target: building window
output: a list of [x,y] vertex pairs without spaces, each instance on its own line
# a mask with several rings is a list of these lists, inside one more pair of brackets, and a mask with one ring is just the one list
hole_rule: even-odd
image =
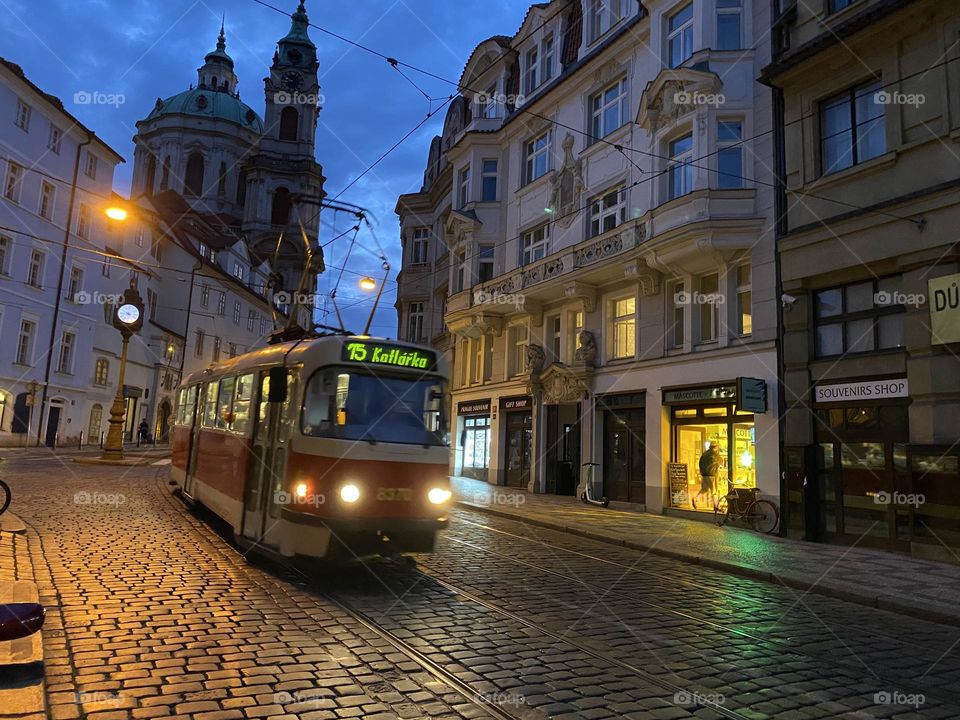
[[299,119],[299,114],[295,107],[287,106],[281,110],[279,132],[279,139],[285,141],[297,141],[298,137]]
[[233,312],[233,318],[234,324],[240,325],[241,320],[242,310],[241,301],[235,301]]
[[98,157],[88,151],[86,157],[86,162],[84,171],[86,176],[92,179],[96,179],[98,164]]
[[43,252],[38,250],[32,250],[30,262],[28,269],[27,284],[36,288],[42,288],[43,286],[45,257]]
[[717,0],[717,22],[716,29],[717,35],[716,50],[734,50],[742,48],[741,26],[742,0]]
[[737,319],[738,325],[737,330],[740,335],[748,335],[752,333],[752,278],[751,265],[747,263],[736,267],[736,275],[737,285],[736,289],[737,305]]
[[67,293],[67,299],[73,302],[77,302],[78,295],[82,289],[83,285],[83,269],[75,266],[71,268],[68,288]]
[[548,325],[550,332],[550,347],[552,358],[554,362],[561,362],[561,356],[563,340],[561,324],[561,319],[558,314],[549,320]]
[[669,143],[669,150],[670,164],[668,176],[668,199],[673,200],[691,192],[693,183],[692,161],[693,157],[693,142],[692,135],[688,135]]
[[57,372],[64,374],[70,374],[72,370],[75,339],[74,333],[63,332],[61,337],[60,350],[57,367]]
[[498,93],[497,83],[494,83],[479,100],[482,107],[482,116],[489,119],[498,117],[499,111],[497,99]]
[[147,288],[147,302],[148,318],[152,320],[156,317],[157,293],[152,289]]
[[821,103],[820,124],[822,173],[826,174],[847,168],[883,154],[885,150],[885,140],[884,105],[877,101],[875,96],[882,87],[881,80],[875,80],[846,91]]
[[458,204],[458,208],[464,208],[470,200],[470,167],[468,166],[460,170],[458,189],[459,187]]
[[479,245],[478,274],[478,282],[483,283],[493,279],[494,270],[495,245]]
[[900,277],[896,276],[822,290],[815,294],[816,356],[823,357],[903,347],[903,304],[896,302],[902,294]]
[[21,320],[20,331],[18,342],[15,363],[21,365],[26,365],[31,364],[31,359],[34,333],[36,327],[34,322],[27,320]]
[[525,184],[532,182],[545,175],[550,169],[551,132],[547,131],[526,143],[525,148],[525,163],[524,180]]
[[269,327],[268,321],[265,317],[260,319],[260,334],[263,338],[267,335]]
[[511,329],[511,352],[510,357],[509,372],[512,377],[523,372],[526,368],[526,362],[527,348],[529,344],[529,335],[527,325],[517,325]]
[[254,330],[257,317],[256,311],[252,309],[248,310],[247,323],[247,330],[251,332]]
[[498,180],[498,161],[495,159],[485,159],[482,164],[482,202],[494,202],[497,200]]
[[521,240],[521,250],[520,265],[526,265],[535,262],[543,258],[549,253],[550,231],[550,224],[545,224],[523,234]]
[[483,379],[483,368],[484,352],[485,338],[481,337],[470,340],[473,352],[473,360],[472,364],[473,372],[473,383],[481,383]]
[[590,0],[588,18],[591,43],[605,34],[622,19],[625,0]]
[[98,386],[105,386],[108,384],[109,372],[109,362],[105,359],[101,358],[96,360],[94,379],[94,384]]
[[850,6],[856,0],[829,0],[828,7],[830,13],[835,13],[840,11]]
[[423,336],[424,303],[420,302],[416,302],[409,305],[408,316],[408,332],[407,341],[417,342],[421,340]]
[[207,308],[209,304],[209,299],[210,289],[208,285],[205,284],[200,287],[200,301],[201,307]]
[[670,347],[677,348],[683,346],[685,341],[685,307],[688,303],[688,296],[685,290],[685,286],[683,281],[677,281],[670,285],[671,314],[668,335],[670,342]]
[[613,345],[612,350],[614,359],[631,358],[636,354],[635,332],[636,328],[636,299],[632,297],[613,301]]
[[615,228],[625,222],[626,202],[626,189],[619,187],[594,200],[591,204],[590,217],[590,237],[595,237]]
[[29,132],[29,126],[32,108],[21,100],[18,99],[17,106],[17,110],[15,118],[15,125],[19,128],[26,132]]
[[219,362],[221,355],[221,351],[222,339],[218,336],[213,337],[213,362]]
[[55,204],[56,187],[53,184],[43,181],[41,185],[41,189],[39,209],[39,215],[45,219],[52,220]]
[[233,265],[233,276],[242,282],[244,279],[245,274],[243,265],[239,262],[235,261]]
[[12,242],[10,238],[6,236],[0,236],[0,275],[9,275],[9,268],[12,249]]
[[415,228],[412,247],[412,264],[417,265],[426,264],[428,260],[429,240],[430,232],[429,228]]
[[539,60],[539,48],[535,46],[527,52],[525,60],[524,85],[524,91],[528,96],[535,91],[539,84],[538,80]]
[[20,189],[24,171],[23,167],[9,160],[8,165],[6,179],[4,185],[4,197],[8,200],[15,203],[19,203]]
[[138,225],[135,234],[135,241],[137,246],[141,248],[144,246],[144,235],[145,231],[143,225]]
[[285,226],[289,223],[289,219],[292,202],[289,190],[283,186],[275,190],[273,196],[271,210],[271,224],[278,226]]
[[571,341],[569,344],[571,360],[575,359],[576,353],[581,348],[581,339],[580,335],[584,328],[584,313],[581,311],[574,311],[569,314],[572,334]]
[[456,274],[455,281],[455,292],[463,291],[467,286],[468,262],[465,250],[461,250],[457,252],[455,257],[456,261],[455,270]]
[[742,142],[743,138],[742,125],[741,121],[719,121],[717,128],[717,143],[718,147],[717,156],[718,172],[717,187],[721,189],[743,188],[743,149]]
[[224,291],[219,292],[217,308],[217,315],[224,317],[225,313],[226,293]]
[[705,343],[715,341],[718,336],[719,306],[720,302],[719,295],[719,277],[718,273],[714,273],[700,277],[698,290],[693,297],[695,309],[698,315],[699,323],[699,329],[698,342]]
[[228,345],[228,358],[235,358],[237,354],[237,347],[235,343],[231,342]]
[[591,97],[590,104],[592,115],[592,135],[591,142],[595,142],[620,128],[627,120],[628,115],[627,98],[627,82],[624,78]]
[[197,329],[195,335],[195,357],[201,358],[204,352],[205,334],[204,329]]
[[672,15],[668,21],[667,47],[668,51],[668,65],[672,68],[678,67],[693,54],[693,4],[691,3]]
[[85,240],[89,240],[90,230],[90,221],[91,219],[89,206],[85,204],[80,204],[78,212],[77,236]]
[[111,258],[105,256],[101,265],[101,273],[104,278],[109,278],[111,274]]
[[50,129],[50,133],[48,139],[48,149],[56,154],[60,153],[62,142],[62,131],[56,126],[51,124]]

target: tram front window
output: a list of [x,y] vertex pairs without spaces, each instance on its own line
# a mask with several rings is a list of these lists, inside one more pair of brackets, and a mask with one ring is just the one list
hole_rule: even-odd
[[444,445],[448,441],[443,399],[445,391],[444,382],[436,378],[415,378],[391,376],[378,376],[347,371],[339,368],[329,368],[315,372],[306,387],[300,427],[304,435],[352,440],[429,445]]

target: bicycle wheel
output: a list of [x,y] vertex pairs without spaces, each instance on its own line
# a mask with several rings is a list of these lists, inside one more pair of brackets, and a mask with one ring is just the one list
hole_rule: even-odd
[[767,500],[758,500],[751,504],[748,510],[748,515],[751,527],[756,531],[761,533],[768,534],[775,530],[778,524],[779,518],[779,512],[775,504]]
[[718,526],[724,526],[729,518],[729,505],[727,497],[721,496],[715,501],[714,510],[714,517]]
[[0,515],[2,515],[9,507],[12,497],[9,486],[0,479]]

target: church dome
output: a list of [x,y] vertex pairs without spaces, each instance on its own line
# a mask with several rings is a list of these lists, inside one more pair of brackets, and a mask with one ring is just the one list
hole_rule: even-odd
[[158,99],[155,107],[145,120],[149,121],[170,115],[184,115],[202,118],[223,120],[237,124],[259,135],[263,135],[263,121],[255,111],[232,94],[217,90],[202,88],[195,88],[180,93],[164,100]]

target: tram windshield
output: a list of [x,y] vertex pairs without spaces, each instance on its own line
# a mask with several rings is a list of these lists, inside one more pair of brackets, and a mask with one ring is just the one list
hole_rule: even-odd
[[444,410],[445,382],[438,378],[421,378],[357,373],[354,368],[323,368],[313,374],[305,390],[301,421],[301,433],[308,436],[379,442],[427,445],[447,445],[447,422]]

